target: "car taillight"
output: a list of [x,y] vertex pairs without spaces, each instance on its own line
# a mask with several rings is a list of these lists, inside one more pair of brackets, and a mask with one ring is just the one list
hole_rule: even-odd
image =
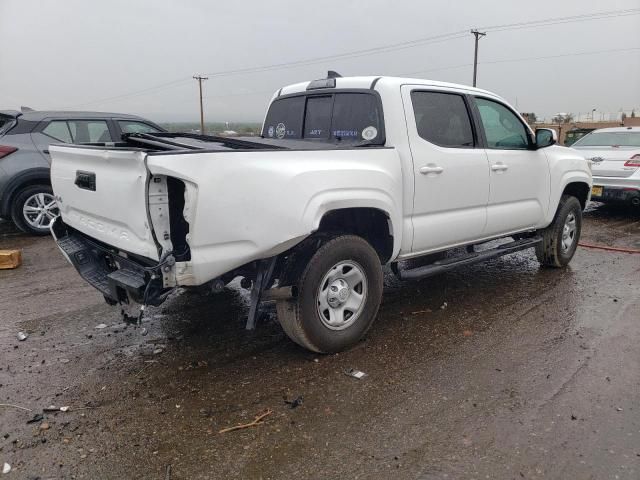
[[9,146],[0,145],[0,159],[18,150],[17,148]]
[[626,161],[624,164],[625,167],[640,167],[640,154],[637,154],[632,156],[630,160]]

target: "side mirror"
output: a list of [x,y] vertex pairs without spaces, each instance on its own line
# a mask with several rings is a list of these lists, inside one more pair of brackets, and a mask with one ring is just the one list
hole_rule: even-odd
[[553,129],[545,128],[540,128],[535,130],[536,146],[538,149],[550,146],[556,144],[558,140],[557,132]]

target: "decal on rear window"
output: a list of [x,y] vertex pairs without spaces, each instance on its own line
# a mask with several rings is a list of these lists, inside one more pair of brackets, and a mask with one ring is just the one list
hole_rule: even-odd
[[362,132],[362,138],[365,140],[370,140],[368,141],[375,139],[377,135],[377,129],[373,126],[369,126],[365,128],[364,128]]

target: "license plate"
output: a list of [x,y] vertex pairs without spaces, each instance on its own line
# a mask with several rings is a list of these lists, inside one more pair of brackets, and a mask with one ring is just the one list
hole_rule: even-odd
[[603,187],[601,186],[593,186],[592,189],[592,196],[598,196],[598,197],[602,196],[603,191]]

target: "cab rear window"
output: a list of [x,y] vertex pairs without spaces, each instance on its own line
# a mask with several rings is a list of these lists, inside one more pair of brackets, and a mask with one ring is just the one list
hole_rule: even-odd
[[265,138],[317,140],[333,142],[339,142],[384,144],[383,120],[378,98],[373,93],[346,92],[329,94],[299,95],[275,100],[271,105],[266,117],[262,134]]

